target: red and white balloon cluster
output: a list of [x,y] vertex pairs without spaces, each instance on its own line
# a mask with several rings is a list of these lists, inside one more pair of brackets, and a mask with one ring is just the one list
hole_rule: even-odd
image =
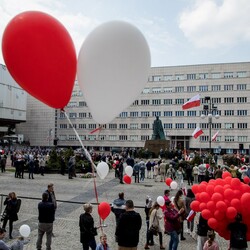
[[174,181],[170,178],[166,178],[165,182],[167,186],[168,186],[172,189],[177,189],[178,185],[176,181]]
[[[241,213],[243,218],[243,223],[247,224],[250,229],[250,218],[248,209],[250,205],[250,186],[248,185],[250,180],[247,176],[244,179],[244,184],[237,178],[232,178],[230,172],[224,172],[221,178],[207,182],[204,181],[199,184],[192,185],[192,190],[195,194],[196,200],[191,203],[191,209],[197,212],[201,212],[202,217],[208,221],[208,226],[218,232],[220,236],[228,240],[230,239],[230,233],[227,229],[228,224],[234,221],[237,213]],[[250,231],[247,235],[247,239],[250,240]]]

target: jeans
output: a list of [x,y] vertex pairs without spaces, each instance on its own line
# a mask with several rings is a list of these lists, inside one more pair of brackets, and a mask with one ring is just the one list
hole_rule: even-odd
[[170,235],[169,250],[177,250],[179,242],[179,237],[176,231],[173,231],[169,233]]
[[37,249],[40,250],[42,249],[42,241],[44,233],[46,233],[46,250],[51,250],[52,237],[53,227],[53,223],[39,223],[38,226],[38,237],[36,245]]
[[89,246],[91,249],[92,250],[96,250],[96,243],[95,239],[91,239],[93,240],[90,240],[87,242],[82,243],[83,249],[84,250],[89,250]]

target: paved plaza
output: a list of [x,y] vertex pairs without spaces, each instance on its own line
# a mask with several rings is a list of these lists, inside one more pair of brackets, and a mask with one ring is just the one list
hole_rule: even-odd
[[[18,230],[22,224],[27,224],[31,227],[30,242],[23,248],[26,250],[35,250],[37,236],[38,214],[37,206],[42,194],[47,188],[47,184],[53,182],[57,200],[59,200],[56,215],[56,219],[54,223],[54,235],[52,245],[52,249],[57,250],[78,250],[82,249],[79,239],[79,229],[78,220],[80,215],[83,211],[82,204],[86,202],[96,203],[94,189],[93,178],[87,179],[78,177],[73,179],[68,179],[67,175],[63,176],[58,174],[45,174],[45,176],[35,175],[35,179],[28,179],[27,173],[24,179],[18,179],[14,178],[14,172],[7,171],[6,173],[0,173],[0,180],[1,186],[0,193],[6,195],[12,191],[16,192],[17,196],[22,197],[22,205],[19,214],[19,220],[14,223],[13,238],[17,237],[19,234]],[[145,179],[145,181],[138,184],[133,183],[129,185],[125,184],[123,185],[119,183],[119,180],[114,178],[114,172],[112,169],[107,177],[102,181],[98,176],[96,179],[99,202],[105,201],[111,203],[117,197],[119,192],[125,192],[125,199],[132,199],[136,206],[135,210],[141,214],[143,224],[140,233],[140,241],[138,247],[139,250],[143,250],[146,239],[146,228],[144,207],[146,196],[149,195],[155,201],[159,195],[163,196],[164,190],[168,188],[164,182],[156,182],[152,179]],[[107,227],[103,227],[103,231],[108,235],[108,242],[112,250],[118,248],[114,238],[115,226],[115,217],[112,212],[104,222]],[[179,249],[196,249],[196,242],[193,238],[186,234],[186,240],[180,242]],[[96,205],[94,205],[93,214],[96,226],[100,224]],[[219,238],[221,249],[226,250],[229,243]],[[150,247],[151,250],[160,249],[159,244],[159,240],[155,236],[155,245]],[[163,236],[164,244],[167,246],[169,238],[168,234]],[[172,197],[176,192],[175,190],[170,192]],[[6,243],[12,242],[6,236]],[[45,236],[44,238],[43,249],[45,249]],[[96,236],[96,241],[99,242],[99,236]],[[97,233],[101,234],[100,229]]]

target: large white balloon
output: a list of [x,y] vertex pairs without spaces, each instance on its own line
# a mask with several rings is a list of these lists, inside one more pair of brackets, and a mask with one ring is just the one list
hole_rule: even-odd
[[26,237],[28,237],[29,236],[31,231],[29,226],[25,224],[20,227],[19,231],[21,235],[21,236]]
[[157,199],[157,203],[161,206],[163,206],[165,203],[165,201],[163,197],[162,196],[158,196]]
[[133,174],[133,168],[130,166],[126,166],[125,169],[125,173],[129,176],[131,177]]
[[178,185],[176,181],[172,181],[170,185],[171,189],[175,189],[179,186]]
[[102,124],[109,123],[125,109],[132,104],[142,91],[147,81],[151,62],[149,47],[146,40],[141,32],[134,26],[128,23],[121,21],[110,21],[99,26],[90,33],[82,44],[78,57],[77,76],[79,84],[84,96],[84,99],[90,109],[93,118],[97,123]]
[[97,168],[97,172],[100,178],[103,179],[108,175],[109,171],[109,167],[107,163],[102,161],[99,163],[98,164],[96,170]]

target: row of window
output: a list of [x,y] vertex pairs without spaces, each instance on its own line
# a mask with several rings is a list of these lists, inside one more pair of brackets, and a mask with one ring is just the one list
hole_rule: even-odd
[[210,73],[195,73],[185,74],[165,75],[154,75],[149,77],[149,81],[159,82],[160,81],[169,81],[178,80],[176,81],[183,80],[196,80],[211,79],[230,78],[236,78],[247,77],[247,72],[245,71],[240,71],[238,72],[217,72],[209,74]]
[[[150,139],[150,136],[146,135],[140,135],[142,136],[134,135],[129,135],[131,136],[123,135],[108,135],[110,136],[102,135],[98,135],[100,136],[94,135],[79,135],[80,139],[83,140],[103,140],[118,141],[116,140],[123,141],[129,141],[127,140],[134,141],[145,141]],[[234,141],[243,142],[247,142],[248,140],[248,136],[225,136],[224,139],[225,142],[236,142]],[[73,135],[61,135],[59,136],[59,140],[63,141],[68,140],[73,141],[77,140],[77,139],[76,135],[71,134]],[[209,140],[209,136],[200,136],[199,138],[201,142],[208,142]],[[222,140],[222,136],[217,136],[216,140],[217,142],[221,142]]]
[[[109,129],[151,129],[150,123],[142,123],[140,124],[136,123],[132,123],[130,124],[108,124],[108,130]],[[163,123],[164,130],[165,129],[186,129],[184,128],[190,129],[194,129],[197,127],[197,123],[187,123],[185,126],[185,123],[175,123],[177,124],[169,123]],[[247,129],[248,127],[248,123],[236,123],[238,124],[230,123],[224,123],[224,129]],[[74,129],[95,129],[97,128],[97,124],[73,124]],[[222,124],[220,123],[212,123],[212,129],[222,129]],[[209,124],[207,123],[200,123],[199,126],[202,129],[207,129],[209,128]],[[70,128],[70,124],[60,124],[59,127],[61,129],[66,129]],[[107,128],[105,125],[104,129]]]
[[221,91],[234,91],[232,90],[242,91],[247,90],[247,84],[239,84],[233,85],[235,84],[230,84],[220,85],[217,84],[213,85],[205,85],[193,86],[189,86],[183,87],[185,86],[167,87],[160,87],[144,88],[143,92],[141,93],[145,94],[156,93],[174,92],[178,93],[189,92],[206,92],[210,91],[214,92]]

